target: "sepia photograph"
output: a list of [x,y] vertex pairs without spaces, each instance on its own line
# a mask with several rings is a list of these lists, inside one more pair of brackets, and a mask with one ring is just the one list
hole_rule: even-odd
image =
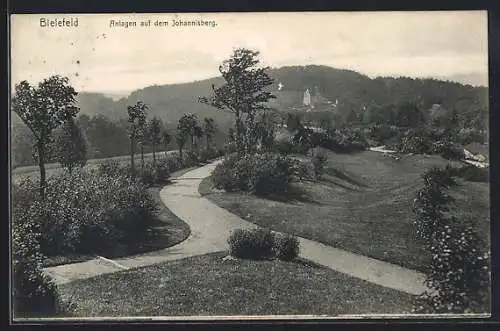
[[64,320],[193,320],[258,319],[483,318],[491,316],[491,270],[488,57],[488,16],[486,11],[278,12],[103,14],[14,14],[10,16],[10,152],[11,318],[15,321]]

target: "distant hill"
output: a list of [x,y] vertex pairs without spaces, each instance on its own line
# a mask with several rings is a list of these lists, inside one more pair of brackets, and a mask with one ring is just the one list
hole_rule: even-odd
[[[309,90],[313,99],[318,101],[312,111],[330,111],[346,118],[352,110],[359,114],[372,106],[409,101],[417,102],[422,109],[428,110],[435,104],[439,104],[442,108],[451,111],[454,107],[459,112],[471,111],[488,105],[487,87],[475,87],[458,83],[433,79],[424,79],[380,77],[374,79],[354,71],[337,69],[325,66],[311,65],[307,66],[288,66],[269,70],[269,75],[275,79],[275,83],[269,89],[278,97],[269,104],[280,111],[304,110],[303,99],[305,91]],[[213,117],[216,122],[225,126],[232,122],[232,115],[198,102],[198,97],[211,95],[212,85],[219,86],[224,82],[221,77],[208,79],[189,83],[150,86],[131,92],[128,96],[115,100],[105,94],[81,92],[78,97],[81,113],[90,115],[103,114],[115,120],[126,116],[126,106],[141,100],[150,106],[150,116],[158,116],[166,123],[176,123],[184,113],[190,112],[198,114],[200,118]]]
[[[327,117],[331,114],[335,121],[344,121],[355,113],[356,118],[368,119],[368,123],[372,122],[372,113],[382,112],[383,106],[409,101],[415,102],[422,111],[440,117],[447,117],[454,109],[472,122],[479,112],[487,118],[488,100],[488,92],[486,88],[433,79],[423,79],[380,77],[374,79],[354,71],[337,69],[325,66],[311,65],[307,66],[292,66],[270,69],[268,74],[276,80],[269,90],[278,97],[270,101],[270,106],[276,108],[277,112],[307,112],[315,118]],[[77,97],[80,114],[95,115],[104,115],[121,127],[124,143],[117,144],[109,135],[117,135],[108,127],[104,125],[99,134],[99,139],[113,146],[108,148],[115,152],[119,151],[118,145],[128,146],[125,129],[128,106],[140,100],[149,105],[150,109],[149,117],[156,116],[160,117],[171,133],[175,132],[176,124],[183,114],[190,112],[198,115],[201,121],[205,117],[213,117],[218,127],[217,140],[219,144],[223,143],[224,137],[234,120],[233,115],[198,102],[198,97],[211,95],[212,85],[219,86],[224,83],[221,76],[209,79],[181,84],[173,84],[146,87],[132,92],[112,93],[80,92]],[[16,115],[12,114],[11,153],[14,164],[31,164],[33,139],[28,129]],[[314,108],[304,105],[304,96],[307,90],[310,94],[311,103]],[[105,150],[92,153],[98,155]]]
[[212,107],[199,103],[198,98],[202,96],[209,96],[213,84],[219,85],[223,82],[221,78],[213,78],[213,79],[181,84],[174,84],[158,86],[152,86],[134,91],[127,96],[114,101],[103,94],[89,93],[83,92],[78,94],[78,105],[81,109],[80,113],[90,115],[103,114],[112,119],[117,120],[127,116],[127,106],[134,104],[138,101],[142,101],[148,105],[150,110],[149,117],[158,116],[167,124],[175,124],[182,116],[182,115],[189,112],[198,114],[201,120],[204,117],[212,117],[219,124],[223,123],[225,124],[231,121],[232,115],[219,111]]

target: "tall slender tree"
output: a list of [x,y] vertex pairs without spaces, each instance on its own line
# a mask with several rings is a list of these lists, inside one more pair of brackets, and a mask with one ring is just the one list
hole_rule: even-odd
[[187,141],[187,133],[179,130],[175,136],[179,151],[179,158],[182,163],[183,157],[183,150],[185,145]]
[[170,134],[164,128],[164,131],[162,133],[162,140],[165,151],[165,156],[167,155],[168,151],[169,150],[167,150],[172,138]]
[[153,161],[155,165],[156,163],[156,152],[157,146],[161,143],[162,139],[162,124],[159,118],[155,117],[154,117],[149,121],[148,126],[148,139],[151,144],[152,148],[153,156]]
[[139,101],[134,105],[127,107],[128,115],[128,130],[130,141],[131,170],[132,175],[135,176],[135,163],[134,159],[135,151],[135,146],[138,140],[142,138],[144,132],[146,121],[146,112],[148,109],[147,105],[140,101]]
[[206,139],[206,150],[209,151],[213,142],[214,137],[216,130],[216,126],[214,121],[213,118],[204,118],[204,122],[203,129]]
[[196,138],[200,138],[203,132],[201,127],[198,121],[198,118],[196,114],[188,113],[183,115],[179,121],[178,126],[178,131],[180,135],[189,138],[190,146],[190,151],[193,152],[196,147]]
[[37,87],[31,86],[27,81],[23,81],[15,86],[15,94],[12,100],[11,106],[13,111],[17,114],[32,132],[35,138],[35,147],[40,174],[40,197],[45,200],[46,176],[45,164],[48,157],[47,153],[49,145],[53,140],[53,131],[67,119],[76,116],[80,109],[75,105],[77,93],[69,83],[69,78],[56,75],[43,80]]
[[212,86],[213,92],[211,97],[201,97],[200,102],[208,104],[222,110],[230,111],[235,114],[236,141],[237,151],[240,155],[249,152],[255,147],[257,138],[248,133],[254,131],[256,114],[262,111],[270,110],[267,103],[274,95],[265,89],[273,83],[273,79],[267,74],[268,67],[258,67],[259,61],[257,58],[260,52],[242,48],[235,49],[231,57],[223,62],[219,69],[225,82],[222,86],[218,87]]

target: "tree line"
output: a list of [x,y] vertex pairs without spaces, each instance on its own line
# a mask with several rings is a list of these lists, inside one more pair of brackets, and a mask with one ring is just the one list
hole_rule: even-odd
[[206,117],[201,124],[196,114],[184,114],[176,128],[169,130],[157,116],[147,120],[149,107],[141,101],[127,107],[127,119],[116,123],[101,115],[90,117],[86,115],[77,116],[80,110],[76,105],[77,92],[69,83],[69,78],[56,75],[45,79],[36,86],[31,85],[25,80],[15,86],[15,94],[12,100],[12,110],[29,130],[30,136],[23,143],[30,147],[21,151],[24,155],[23,162],[29,159],[26,154],[30,155],[39,168],[40,178],[40,196],[44,197],[46,184],[46,163],[58,162],[71,173],[75,167],[83,167],[89,157],[106,157],[130,154],[131,173],[135,175],[135,155],[138,147],[141,158],[141,168],[144,168],[144,153],[153,152],[153,165],[156,161],[158,152],[172,149],[173,136],[181,157],[187,146],[189,153],[200,154],[203,136],[205,150],[213,150],[217,148],[215,141],[217,127],[213,119]]

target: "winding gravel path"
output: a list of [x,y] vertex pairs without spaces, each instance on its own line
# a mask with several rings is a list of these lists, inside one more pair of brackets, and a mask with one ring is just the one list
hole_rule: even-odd
[[[135,268],[198,255],[221,251],[228,249],[227,238],[231,231],[238,228],[257,228],[255,224],[246,221],[222,208],[217,206],[199,194],[198,189],[199,185],[204,178],[209,176],[219,161],[217,161],[188,172],[173,180],[173,184],[164,187],[160,193],[161,199],[172,212],[187,223],[191,229],[191,235],[180,244],[161,250],[145,254],[118,259],[111,261],[104,258],[99,258],[85,262],[46,268],[46,272],[55,278],[56,283],[66,283],[77,279],[81,279],[131,268]],[[300,237],[301,257],[332,269],[375,284],[412,294],[419,294],[426,290],[424,283],[424,274],[385,262],[332,247]]]

